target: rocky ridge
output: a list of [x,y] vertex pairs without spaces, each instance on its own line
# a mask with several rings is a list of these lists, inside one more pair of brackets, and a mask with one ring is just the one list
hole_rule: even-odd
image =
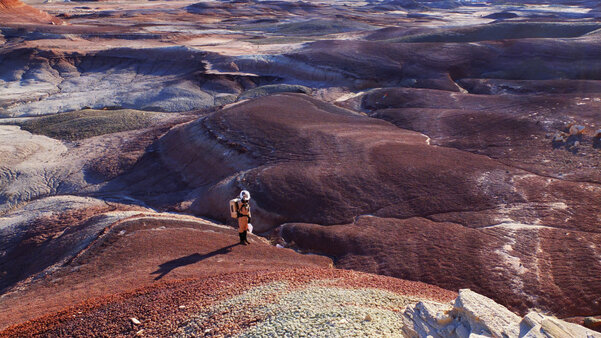
[[529,312],[523,319],[492,300],[467,289],[462,289],[453,303],[441,305],[437,303],[427,302],[421,302],[415,305],[408,306],[403,315],[404,326],[402,331],[406,337],[532,337],[540,338],[553,337],[601,337],[601,333],[534,311]]

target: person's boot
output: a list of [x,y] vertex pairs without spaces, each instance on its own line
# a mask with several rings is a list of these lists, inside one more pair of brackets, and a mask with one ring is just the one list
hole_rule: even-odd
[[244,231],[243,234],[243,239],[245,243],[245,245],[250,244],[250,243],[247,239],[247,235],[248,231]]
[[244,237],[245,233],[239,233],[240,242],[239,244],[243,245],[247,245],[247,243],[245,241]]

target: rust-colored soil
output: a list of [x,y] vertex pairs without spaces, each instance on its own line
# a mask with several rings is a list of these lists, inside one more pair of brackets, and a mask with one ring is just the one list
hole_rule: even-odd
[[0,22],[15,23],[51,24],[55,25],[64,23],[63,21],[45,12],[28,5],[18,0],[0,0]]
[[[386,277],[345,270],[317,268],[277,269],[270,271],[250,271],[221,274],[200,278],[173,281],[151,285],[135,291],[113,296],[93,299],[55,314],[46,316],[23,324],[11,327],[3,331],[0,336],[29,336],[34,335],[61,336],[75,333],[82,336],[102,335],[106,336],[142,334],[146,336],[163,336],[174,332],[179,326],[196,313],[219,301],[228,299],[240,294],[251,287],[263,285],[275,281],[287,281],[292,288],[299,287],[318,280],[335,280],[333,286],[353,288],[376,288],[388,290],[404,295],[444,302],[448,302],[456,297],[456,293],[418,282],[412,282]],[[215,317],[211,325],[204,328],[213,335],[231,335],[246,328],[239,323],[229,322],[227,318]],[[137,318],[142,323],[136,326],[129,318]]]
[[136,216],[112,226],[102,235],[68,263],[52,273],[18,284],[0,300],[0,328],[19,323],[71,306],[91,297],[99,297],[132,290],[164,281],[212,276],[232,272],[280,269],[294,267],[328,267],[332,264],[329,258],[321,256],[302,256],[289,249],[282,249],[272,246],[264,239],[250,235],[251,246],[238,246],[239,237],[234,229],[193,221],[182,220],[178,221]]

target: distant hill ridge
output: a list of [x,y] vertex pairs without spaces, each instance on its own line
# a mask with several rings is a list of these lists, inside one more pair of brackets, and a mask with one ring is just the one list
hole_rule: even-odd
[[2,23],[15,23],[22,24],[26,23],[45,24],[64,24],[63,21],[43,11],[28,5],[18,0],[0,0],[0,17],[6,17],[2,19]]

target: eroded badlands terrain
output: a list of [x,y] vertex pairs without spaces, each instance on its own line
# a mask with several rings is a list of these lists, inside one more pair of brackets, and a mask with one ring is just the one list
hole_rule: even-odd
[[[4,334],[275,335],[301,330],[325,335],[463,335],[460,325],[434,329],[419,325],[419,313],[434,313],[457,296],[456,291],[468,288],[488,298],[459,292],[459,298],[486,305],[490,298],[520,316],[535,330],[569,329],[528,313],[531,309],[599,329],[593,317],[601,315],[601,7],[595,1],[90,1],[90,2],[0,0],[0,329]],[[227,204],[242,188],[252,192],[253,234],[250,247],[239,246]],[[287,308],[299,299],[349,299],[347,306],[326,309]],[[266,307],[244,305],[242,316],[229,318],[224,311],[236,301],[265,299]],[[463,324],[468,333],[498,333],[493,326]],[[304,312],[308,322],[297,322],[298,311]],[[357,319],[359,328],[344,324]]]

